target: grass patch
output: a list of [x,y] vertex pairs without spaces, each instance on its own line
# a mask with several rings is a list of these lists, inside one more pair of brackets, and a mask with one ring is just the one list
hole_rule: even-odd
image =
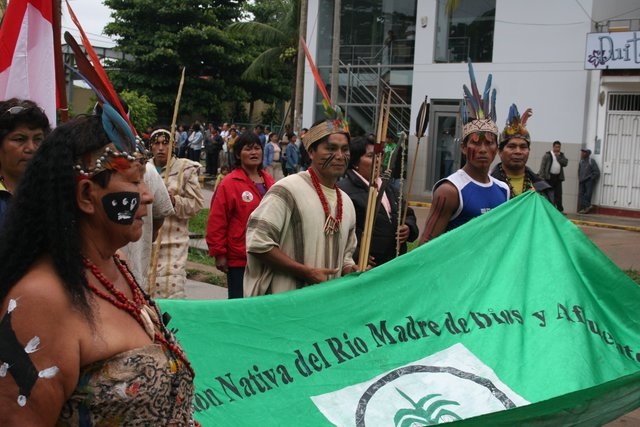
[[189,226],[188,224],[190,234],[196,234],[203,237],[206,235],[206,229],[208,217],[210,209],[208,208],[203,208],[193,217],[189,221]]
[[215,267],[216,263],[215,262],[215,258],[208,256],[207,252],[195,248],[189,247],[188,252],[188,261],[195,263],[202,264],[209,266]]
[[186,274],[188,279],[223,287],[227,287],[226,281],[226,277],[214,273],[206,272],[196,269],[187,269]]
[[633,280],[639,285],[640,285],[640,271],[632,269],[628,269],[623,271]]

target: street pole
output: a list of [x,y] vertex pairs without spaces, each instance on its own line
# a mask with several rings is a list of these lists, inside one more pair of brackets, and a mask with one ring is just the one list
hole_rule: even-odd
[[307,18],[308,14],[308,0],[300,0],[300,7],[299,38],[298,47],[296,69],[296,76],[294,100],[294,132],[299,133],[302,127],[303,105],[304,81],[305,58],[304,51],[301,44],[300,37],[306,39]]
[[330,95],[331,101],[334,105],[339,105],[339,74],[340,26],[341,0],[334,0],[333,36],[332,51],[331,87],[331,91]]

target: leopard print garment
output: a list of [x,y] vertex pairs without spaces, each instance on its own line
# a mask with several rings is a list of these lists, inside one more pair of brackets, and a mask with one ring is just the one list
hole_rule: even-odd
[[192,414],[192,403],[194,391],[192,375],[185,366],[169,357],[170,352],[157,343],[122,353],[84,368],[81,372],[78,384],[73,394],[63,407],[57,426],[148,426],[157,425],[182,427],[194,425]]

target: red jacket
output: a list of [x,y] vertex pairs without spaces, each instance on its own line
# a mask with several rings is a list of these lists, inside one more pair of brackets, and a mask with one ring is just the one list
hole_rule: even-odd
[[[226,256],[228,267],[246,267],[246,227],[250,215],[259,204],[262,198],[255,185],[241,168],[235,168],[218,185],[211,202],[211,207],[208,219],[206,239],[210,256]],[[263,170],[261,171],[267,190],[276,182],[269,174]]]

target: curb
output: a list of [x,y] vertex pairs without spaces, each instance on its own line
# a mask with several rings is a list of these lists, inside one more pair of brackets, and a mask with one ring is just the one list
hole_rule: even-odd
[[[625,231],[637,232],[640,233],[640,227],[627,225],[604,223],[602,222],[590,221],[579,219],[575,219],[567,218],[572,222],[577,225],[589,226],[594,227],[602,228],[615,229]],[[431,203],[425,202],[421,202],[411,201],[407,204],[412,207],[431,208]]]
[[615,224],[604,223],[600,222],[587,221],[578,219],[570,219],[570,221],[577,225],[589,226],[601,228],[605,228],[621,230],[626,231],[636,232],[640,233],[640,227]]

